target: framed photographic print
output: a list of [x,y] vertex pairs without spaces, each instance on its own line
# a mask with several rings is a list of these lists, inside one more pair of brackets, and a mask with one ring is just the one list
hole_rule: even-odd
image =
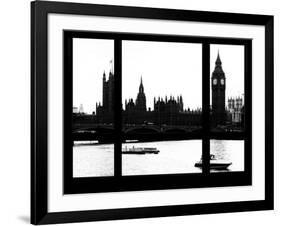
[[36,1],[31,3],[31,115],[32,120],[31,129],[31,223],[40,224],[151,217],[273,209],[273,16],[163,9]]

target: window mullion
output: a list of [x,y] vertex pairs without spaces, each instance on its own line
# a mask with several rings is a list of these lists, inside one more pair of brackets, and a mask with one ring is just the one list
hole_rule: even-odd
[[202,154],[202,166],[203,174],[209,174],[210,172],[210,139],[209,135],[210,123],[210,79],[209,81],[210,73],[210,44],[206,42],[204,42],[202,46],[202,87],[203,85],[202,92],[202,127],[203,131]]
[[114,115],[115,135],[114,156],[114,176],[117,177],[121,177],[122,173],[122,86],[122,81],[121,83],[122,77],[122,41],[119,39],[115,39],[114,42],[114,80],[115,78],[114,85],[115,91],[114,105],[115,103],[114,110]]

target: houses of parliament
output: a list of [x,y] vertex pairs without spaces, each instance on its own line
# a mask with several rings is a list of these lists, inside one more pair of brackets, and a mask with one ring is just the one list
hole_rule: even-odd
[[[183,105],[183,100],[182,96],[174,97],[170,96],[169,99],[166,95],[164,98],[154,98],[153,111],[151,108],[147,108],[145,91],[143,82],[141,77],[138,93],[135,101],[131,98],[125,101],[125,106],[123,106],[122,119],[124,124],[129,124],[133,125],[135,124],[176,125],[182,125],[199,126],[201,123],[201,110],[184,110]],[[104,72],[102,81],[103,87],[103,96],[102,103],[96,103],[96,110],[95,121],[98,123],[113,123],[114,101],[114,76],[111,70],[109,73],[108,79],[106,79],[106,75]]]
[[[125,104],[122,107],[122,119],[124,124],[132,125],[141,124],[169,125],[190,126],[198,127],[202,125],[202,110],[200,109],[193,110],[188,108],[184,110],[184,104],[182,96],[159,97],[155,98],[154,96],[153,109],[147,106],[143,79],[141,77],[138,92],[135,100],[132,98],[125,100]],[[224,125],[228,123],[241,123],[243,119],[243,109],[242,98],[232,98],[228,99],[228,104],[226,109],[225,102],[225,93],[226,85],[224,72],[222,68],[222,63],[219,54],[218,55],[215,63],[215,67],[211,78],[212,96],[211,121],[214,126],[220,125]],[[103,73],[102,84],[103,91],[102,99],[102,103],[96,103],[96,112],[93,112],[91,119],[94,123],[109,124],[113,123],[114,119],[114,75],[111,69],[107,80],[105,72]]]

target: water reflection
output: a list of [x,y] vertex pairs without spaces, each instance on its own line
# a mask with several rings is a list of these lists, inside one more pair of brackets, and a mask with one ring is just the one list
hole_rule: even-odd
[[129,143],[123,144],[123,149],[131,150],[133,147],[142,149],[152,148],[156,148],[160,152],[157,154],[122,154],[122,175],[139,175],[162,174],[172,174],[195,173],[201,173],[203,170],[194,166],[195,162],[201,157],[202,153],[202,140],[184,140],[182,141],[166,141],[156,142],[134,143]]
[[[140,142],[130,141],[132,142],[122,144],[122,149],[130,150],[133,147],[139,150],[150,148],[156,148],[160,153],[136,154],[122,154],[122,175],[142,175],[165,174],[201,173],[202,169],[194,166],[200,160],[202,153],[202,140],[185,140],[183,141],[172,141],[150,142]],[[114,144],[99,144],[91,142],[86,143],[84,142],[75,142],[73,149],[73,177],[91,177],[114,176]],[[215,155],[216,159],[233,163],[226,170],[211,170],[211,172],[244,171],[244,141],[234,140],[210,140],[210,153]]]
[[244,171],[244,141],[238,140],[211,140],[210,143],[210,154],[211,154],[215,155],[216,159],[227,162],[231,162],[232,163],[228,168],[223,170],[219,170],[211,169],[211,172],[217,172],[238,171]]

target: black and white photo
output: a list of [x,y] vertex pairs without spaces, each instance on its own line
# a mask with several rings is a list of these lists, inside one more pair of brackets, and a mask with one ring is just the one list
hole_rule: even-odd
[[229,13],[101,5],[36,1],[31,4],[31,158],[31,223],[36,224],[61,223],[146,217],[155,217],[273,209],[273,16]]
[[[121,115],[122,119],[121,137],[122,141],[121,150],[121,171],[122,176],[202,173],[203,165],[203,150],[202,135],[203,130],[202,105],[202,83],[203,69],[202,54],[203,48],[201,43],[125,40],[121,42],[122,50],[121,66],[122,70],[121,80],[122,93]],[[73,38],[73,112],[72,120],[73,156],[73,177],[97,177],[114,176],[115,140],[114,113],[116,109],[116,75],[114,69],[114,39]],[[232,45],[210,44],[210,106],[209,110],[210,124],[210,132],[224,134],[244,132],[245,116],[245,85],[244,45]],[[210,172],[244,171],[245,148],[243,136],[233,138],[209,140],[210,146],[210,155],[208,160],[210,165]]]
[[[214,45],[213,43],[210,47],[210,70],[211,74],[210,79],[211,86],[210,93],[211,104],[210,115],[210,123],[211,131],[219,133],[231,133],[233,132],[240,133],[244,132],[245,116],[245,111],[244,100],[245,96],[244,85],[245,78],[244,53],[244,46],[236,45]],[[244,171],[244,140],[210,140],[210,166],[211,172],[238,171]]]
[[194,166],[194,162],[202,156],[202,142],[198,138],[196,141],[196,135],[202,128],[202,44],[187,43],[136,41],[122,41],[122,92],[123,114],[123,126],[124,138],[122,146],[122,175],[129,175],[192,173],[201,172],[201,169]]
[[114,176],[114,152],[113,135],[114,125],[113,121],[114,115],[114,77],[113,73],[114,61],[114,40],[75,38],[73,40],[73,121],[72,125],[73,131],[73,177],[89,177]]
[[215,132],[243,132],[245,120],[244,117],[244,96],[245,98],[244,83],[245,78],[244,71],[244,46],[236,45],[218,45],[212,44],[210,47],[210,65],[211,77],[210,81],[211,85],[211,91],[210,95],[211,99],[211,130]]

